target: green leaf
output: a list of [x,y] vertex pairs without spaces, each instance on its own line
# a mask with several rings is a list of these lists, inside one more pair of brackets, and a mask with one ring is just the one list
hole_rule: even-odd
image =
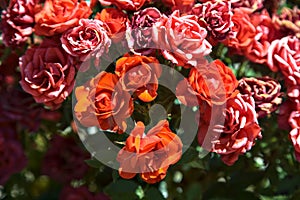
[[121,180],[117,180],[117,181],[110,184],[104,189],[104,192],[113,200],[119,200],[120,198],[123,200],[129,200],[138,199],[138,198],[135,193],[139,185],[136,183],[132,181],[120,179]]
[[145,193],[145,195],[144,200],[153,200],[151,199],[160,200],[164,200],[164,198],[160,191],[156,188],[154,187],[150,187],[150,189],[148,189]]
[[86,160],[85,161],[89,166],[95,168],[99,168],[103,166],[103,164],[97,160],[93,158],[92,159]]

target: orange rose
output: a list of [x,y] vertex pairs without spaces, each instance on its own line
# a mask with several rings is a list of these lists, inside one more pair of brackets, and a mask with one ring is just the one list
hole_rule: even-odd
[[140,56],[137,55],[133,56],[125,56],[116,61],[116,66],[115,73],[120,77],[120,81],[122,85],[125,90],[135,92],[139,99],[145,102],[149,102],[155,99],[157,95],[158,81],[159,76],[160,78],[161,72],[161,68],[159,62],[156,58],[152,57]]
[[114,5],[120,9],[122,9],[128,11],[136,11],[140,9],[148,0],[99,0],[102,5],[105,6]]
[[216,60],[210,64],[199,65],[195,68],[191,69],[189,76],[189,82],[191,86],[197,94],[199,98],[210,103],[221,104],[225,102],[228,97],[229,97],[236,88],[238,84],[235,76],[230,68],[226,66],[221,60]]
[[229,46],[234,48],[240,51],[247,47],[253,42],[256,35],[256,30],[255,26],[251,23],[251,20],[249,14],[249,10],[244,9],[240,8],[236,8],[238,9],[234,9],[234,13],[232,17],[232,21],[234,25],[232,28],[232,34],[225,43]]
[[188,11],[194,6],[195,2],[194,0],[162,0],[163,3],[168,6],[172,8],[172,11],[176,10],[180,10],[181,12],[186,13]]
[[46,0],[44,5],[42,9],[35,15],[35,20],[36,24],[34,28],[37,35],[49,36],[53,36],[53,35],[62,33],[68,29],[72,27],[76,26],[81,18],[88,18],[92,11],[88,5],[85,1],[81,1],[79,4],[77,0]]
[[126,23],[128,19],[126,14],[124,13],[120,10],[113,8],[106,8],[101,11],[101,13],[97,13],[95,17],[95,19],[98,19],[106,23],[107,26],[106,26],[108,34],[115,43],[119,42],[123,39],[124,39],[126,28]]
[[133,111],[133,103],[130,94],[124,91],[123,90],[118,82],[119,80],[117,76],[113,74],[105,72],[101,72],[94,78],[88,82],[83,86],[77,87],[75,90],[75,94],[77,102],[74,108],[74,111],[77,118],[82,125],[87,127],[92,126],[100,126],[101,129],[106,130],[110,130],[122,133],[125,131],[126,127],[125,119],[131,115]]
[[170,130],[168,120],[162,120],[154,127],[148,131],[146,136],[144,132],[146,128],[142,122],[137,122],[136,126],[133,130],[128,138],[127,138],[125,147],[118,153],[117,160],[120,164],[119,173],[122,178],[129,179],[134,177],[136,173],[140,173],[141,178],[146,182],[152,184],[161,181],[166,175],[167,170],[169,166],[176,163],[180,159],[182,152],[182,143],[179,137]]

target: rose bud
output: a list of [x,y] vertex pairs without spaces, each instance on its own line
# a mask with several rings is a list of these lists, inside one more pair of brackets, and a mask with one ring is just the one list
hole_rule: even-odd
[[117,75],[105,72],[100,72],[97,76],[86,83],[82,86],[77,87],[75,90],[75,94],[77,102],[74,108],[75,115],[81,124],[86,127],[93,126],[97,126],[104,130],[110,130],[115,132],[122,133],[126,130],[126,126],[125,119],[129,117],[133,111],[133,102],[129,93],[123,90]]
[[10,46],[13,47],[22,45],[26,42],[28,38],[33,32],[34,18],[35,13],[34,8],[36,4],[37,0],[11,0],[7,9],[2,12],[1,19],[2,17],[1,24],[1,28],[2,32],[3,42],[6,46]]
[[122,178],[129,179],[133,178],[139,172],[142,180],[148,183],[153,184],[158,182],[165,178],[169,166],[178,162],[181,157],[182,151],[182,143],[179,137],[170,130],[168,120],[161,120],[156,126],[149,130],[147,134],[145,134],[145,127],[143,122],[137,122],[136,127],[132,131],[129,136],[126,140],[126,145],[118,152],[117,160],[120,164],[119,173]]
[[92,11],[88,5],[87,2],[83,1],[78,2],[78,0],[46,0],[43,7],[41,7],[39,12],[35,16],[35,20],[36,24],[34,28],[37,35],[47,36],[51,36],[62,33],[71,28],[78,25],[80,19],[84,18],[88,18]]
[[232,26],[233,26],[233,23],[231,19],[233,14],[231,10],[231,6],[230,1],[218,1],[214,2],[210,1],[203,4],[196,4],[192,9],[191,14],[193,14],[197,16],[199,20],[198,21],[200,25],[206,27],[213,37],[219,40],[221,40],[225,39],[230,31]]
[[257,115],[258,118],[262,118],[268,115],[277,110],[278,106],[281,104],[282,100],[281,96],[282,94],[280,93],[281,85],[275,80],[271,78],[267,77],[263,77],[261,78],[242,78],[239,82],[238,88],[237,88],[240,92],[240,93],[244,95],[248,95],[253,97],[255,102],[255,108]]
[[67,53],[75,57],[79,57],[80,61],[84,61],[92,56],[96,56],[94,57],[99,58],[103,55],[101,54],[107,53],[111,44],[111,40],[110,40],[104,27],[106,25],[102,21],[98,20],[81,19],[79,22],[79,26],[74,27],[68,30],[61,36],[61,40],[62,46]]
[[59,45],[60,44],[58,41],[49,39],[44,39],[43,43],[40,46],[27,49],[26,53],[20,59],[21,80],[20,83],[22,87],[27,93],[31,94],[37,103],[43,103],[52,109],[56,109],[60,107],[62,103],[71,93],[73,88],[77,64],[74,62],[74,58],[67,54]]
[[148,55],[152,53],[155,49],[154,50],[155,45],[153,39],[152,31],[152,27],[161,17],[162,16],[159,10],[153,7],[150,7],[143,10],[137,11],[139,12],[134,13],[130,25],[128,22],[128,26],[126,31],[128,46],[133,53],[140,55]]

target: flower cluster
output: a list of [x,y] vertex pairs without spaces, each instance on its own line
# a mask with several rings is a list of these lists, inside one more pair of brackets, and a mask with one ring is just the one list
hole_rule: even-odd
[[[124,136],[123,141],[113,141],[122,146],[115,159],[119,164],[119,176],[130,180],[138,174],[143,181],[152,184],[160,181],[165,178],[169,168],[180,160],[184,151],[184,139],[188,131],[180,134],[177,122],[183,120],[174,110],[178,109],[177,105],[184,106],[195,114],[193,120],[198,126],[197,135],[198,145],[209,151],[219,155],[226,165],[234,165],[240,156],[250,150],[263,136],[259,120],[270,117],[280,108],[278,116],[279,126],[290,131],[289,137],[295,149],[296,158],[300,161],[300,20],[298,7],[291,9],[285,8],[278,12],[270,12],[264,8],[264,0],[201,0],[197,2],[189,0],[163,0],[159,1],[145,0],[102,0],[89,2],[82,0],[11,0],[1,15],[1,27],[3,43],[0,50],[0,58],[6,58],[6,62],[1,62],[1,68],[8,68],[11,62],[14,73],[1,70],[0,79],[1,84],[0,92],[4,99],[0,106],[0,124],[20,122],[21,126],[33,131],[39,129],[40,121],[61,118],[55,111],[60,110],[65,112],[72,93],[74,93],[74,105],[72,109],[77,130],[95,128],[98,134],[110,134],[117,137]],[[89,156],[78,146],[73,137],[64,137],[54,133],[42,165],[42,173],[61,183],[68,184],[74,180],[83,178],[88,172],[88,167],[84,162]],[[26,158],[16,131],[10,127],[9,131],[0,129],[0,152],[4,155],[0,159],[0,184],[5,183],[11,174],[18,172],[26,166]],[[233,57],[237,55],[261,68],[270,72],[274,76],[246,77],[239,74],[244,64],[236,66],[222,55],[225,49]],[[86,199],[100,199],[107,198],[92,194],[86,187],[72,188],[67,184],[61,194],[60,199],[73,199],[73,194]],[[174,85],[174,94],[160,84],[166,76],[165,66],[184,77]],[[166,116],[153,125],[148,112],[153,104],[161,104],[166,110]],[[1,50],[4,45],[13,51],[8,53]],[[19,79],[20,90],[12,89],[16,84]],[[75,83],[76,77],[81,76],[80,80]],[[19,56],[19,64],[14,60]],[[171,72],[168,78],[173,79]]]

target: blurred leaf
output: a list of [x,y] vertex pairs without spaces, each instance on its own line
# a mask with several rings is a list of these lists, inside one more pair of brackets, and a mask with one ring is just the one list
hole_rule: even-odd
[[93,159],[85,160],[85,161],[89,166],[95,168],[99,168],[103,166],[103,164],[94,158],[91,158]]
[[289,176],[284,179],[279,183],[277,191],[281,194],[290,194],[294,192],[295,190],[300,189],[300,175],[292,175],[294,176]]
[[193,147],[192,146],[188,148],[182,156],[178,163],[176,163],[176,165],[180,165],[189,163],[193,161],[198,158],[198,154],[199,154],[197,150]]
[[156,188],[154,187],[150,187],[147,191],[146,189],[144,200],[164,200],[164,198],[160,191]]
[[108,185],[104,190],[105,193],[109,195],[112,200],[119,200],[120,198],[123,200],[129,200],[138,199],[138,198],[135,193],[138,187],[138,184],[132,181],[120,179]]

